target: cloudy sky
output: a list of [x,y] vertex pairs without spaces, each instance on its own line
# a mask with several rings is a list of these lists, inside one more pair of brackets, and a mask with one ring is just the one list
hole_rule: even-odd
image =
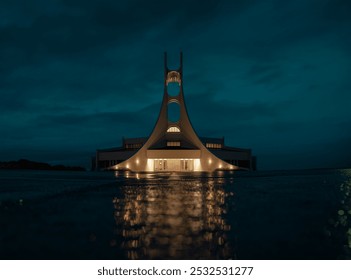
[[184,52],[184,89],[189,115],[199,136],[225,137],[226,144],[239,147],[252,148],[258,159],[258,169],[279,169],[351,166],[351,0],[293,0],[173,1],[148,1],[22,0],[1,0],[0,8],[0,160],[15,160],[23,158],[47,162],[89,166],[91,157],[96,149],[119,146],[123,137],[149,136],[157,117],[163,92],[163,52],[167,51],[171,66],[178,66],[179,50]]

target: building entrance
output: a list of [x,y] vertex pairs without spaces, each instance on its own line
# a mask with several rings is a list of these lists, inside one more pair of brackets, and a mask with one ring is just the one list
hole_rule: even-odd
[[154,162],[154,171],[193,171],[194,169],[194,160],[192,159],[155,159]]

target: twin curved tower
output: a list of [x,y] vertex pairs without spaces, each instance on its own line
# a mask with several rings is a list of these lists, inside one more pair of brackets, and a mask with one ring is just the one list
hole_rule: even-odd
[[[226,147],[224,145],[224,139],[206,138],[201,140],[192,127],[187,111],[184,98],[183,87],[183,68],[182,53],[180,53],[180,64],[178,69],[169,69],[167,63],[167,55],[165,52],[164,57],[164,93],[160,112],[157,121],[151,134],[148,138],[127,139],[123,141],[124,147],[97,151],[96,164],[99,169],[103,168],[117,170],[128,170],[136,172],[153,172],[172,171],[187,172],[200,171],[211,172],[217,170],[230,170],[239,169],[239,161],[250,160],[245,169],[251,169],[252,165],[251,160],[251,151],[246,149],[241,149]],[[229,153],[227,161],[216,156],[213,150],[216,152]],[[171,111],[173,105],[178,111],[178,119],[171,118]],[[177,85],[178,92],[170,95],[169,88],[171,86]],[[233,159],[234,153],[238,160]],[[107,159],[109,164],[105,164]]]

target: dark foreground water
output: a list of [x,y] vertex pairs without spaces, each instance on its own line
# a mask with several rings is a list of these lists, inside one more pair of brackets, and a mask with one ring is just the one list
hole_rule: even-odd
[[339,170],[321,170],[243,173],[222,173],[189,175],[185,174],[117,174],[111,173],[28,171],[0,171],[0,259],[7,259],[351,259],[351,169]]

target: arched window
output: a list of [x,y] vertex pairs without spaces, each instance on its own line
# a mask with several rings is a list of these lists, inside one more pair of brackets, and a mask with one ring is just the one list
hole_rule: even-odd
[[178,127],[172,126],[168,128],[167,131],[168,132],[175,133],[180,132],[180,129]]

